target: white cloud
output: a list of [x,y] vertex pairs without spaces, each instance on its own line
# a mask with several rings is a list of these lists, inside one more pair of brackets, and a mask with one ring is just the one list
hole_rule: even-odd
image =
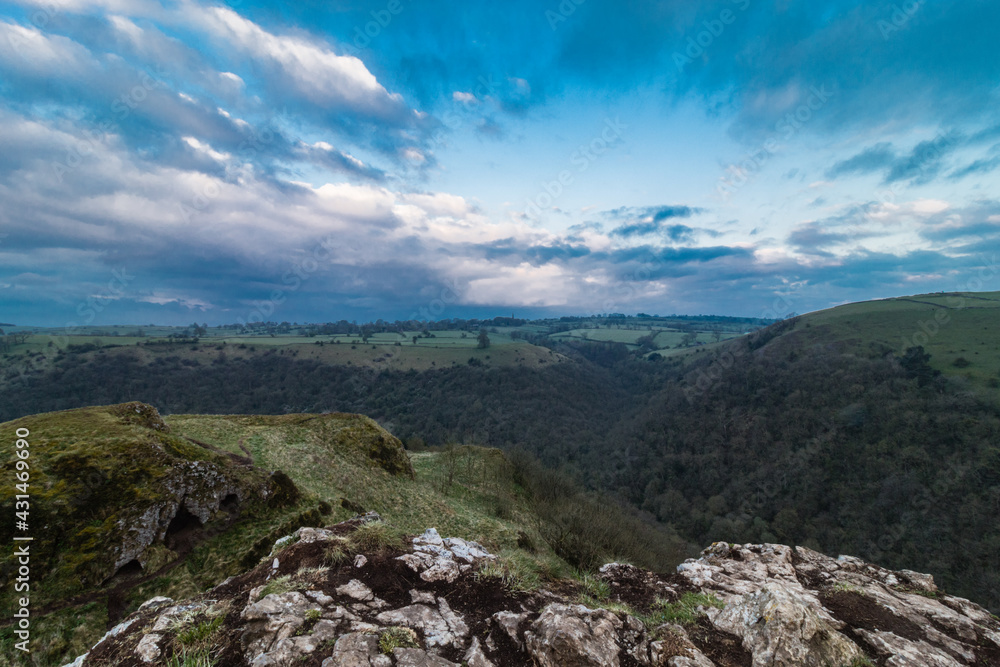
[[410,147],[403,150],[403,157],[416,164],[423,164],[426,160],[426,156],[418,149]]
[[197,297],[176,292],[169,291],[155,290],[150,294],[137,297],[135,300],[142,303],[148,303],[158,305],[178,304],[191,310],[198,310],[204,312],[213,308],[213,304]]
[[931,199],[919,199],[911,203],[911,209],[915,214],[925,216],[936,214],[944,211],[950,208],[950,204],[946,201]]
[[569,274],[561,266],[553,265],[533,266],[527,263],[522,263],[516,266],[507,266],[495,264],[468,265],[465,270],[470,272],[474,271],[481,276],[468,281],[468,286],[463,300],[467,303],[487,303],[502,306],[543,307],[563,306],[577,300],[579,290],[576,284],[576,276]]
[[196,138],[191,136],[186,136],[181,138],[186,144],[196,151],[204,154],[219,162],[223,162],[231,158],[230,154],[216,151],[209,145],[200,141]]
[[233,83],[239,86],[239,87],[243,87],[245,84],[244,80],[238,75],[234,73],[230,72],[220,72],[219,74],[220,78]]
[[269,62],[277,66],[299,93],[316,105],[326,108],[348,108],[360,112],[388,117],[398,115],[404,107],[401,96],[387,91],[357,57],[337,54],[324,46],[300,37],[275,35],[263,29],[255,23],[224,7],[199,8],[188,14],[189,24],[195,28],[205,29],[218,38],[265,63]]
[[36,29],[0,21],[0,61],[9,64],[16,72],[46,74],[55,70],[60,72],[60,76],[72,76],[95,64],[92,54],[83,46],[65,37],[46,34]]
[[452,96],[453,100],[457,102],[468,103],[477,103],[477,98],[471,93],[463,92],[459,91],[455,91]]

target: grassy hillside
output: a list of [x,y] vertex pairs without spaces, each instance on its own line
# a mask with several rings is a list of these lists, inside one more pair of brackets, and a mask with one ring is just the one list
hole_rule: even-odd
[[[38,415],[0,424],[0,456],[7,476],[14,472],[16,429],[30,430],[31,496],[33,651],[31,662],[14,662],[10,624],[0,625],[0,664],[64,664],[89,648],[110,626],[150,597],[164,595],[175,598],[190,596],[256,564],[277,539],[301,525],[327,525],[368,510],[378,511],[397,531],[416,534],[432,526],[449,535],[477,540],[503,556],[505,568],[516,585],[532,587],[542,579],[574,575],[574,566],[589,565],[619,556],[658,569],[667,569],[692,552],[691,547],[665,531],[650,528],[609,503],[578,490],[568,481],[550,477],[528,460],[514,467],[499,450],[456,446],[439,451],[407,454],[398,440],[367,417],[342,413],[269,416],[219,415],[173,415],[163,421],[150,407],[135,403]],[[210,465],[213,479],[226,478],[225,492],[240,492],[238,508],[221,503],[200,526],[188,518],[183,526],[173,519],[165,537],[153,540],[127,567],[116,567],[113,556],[132,533],[121,526],[135,526],[144,509],[176,499],[178,485],[168,483],[177,472]],[[11,535],[4,533],[3,587],[12,586]],[[0,510],[6,517],[14,514],[13,496],[6,484],[0,497]],[[181,483],[183,499],[198,496],[197,476]],[[13,599],[4,596],[2,619],[11,619]],[[583,518],[572,508],[590,508]]]
[[1000,338],[997,334],[1000,321],[1000,292],[984,293],[938,293],[850,304],[814,313],[801,317],[800,332],[804,329],[803,344],[838,342],[859,353],[866,353],[876,345],[881,345],[901,357],[909,347],[922,346],[931,356],[930,365],[945,374],[966,379],[971,387],[1000,402]]

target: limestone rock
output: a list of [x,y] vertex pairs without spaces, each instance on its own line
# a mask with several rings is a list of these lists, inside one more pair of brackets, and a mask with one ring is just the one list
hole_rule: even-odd
[[357,632],[353,632],[342,636],[337,640],[331,656],[322,662],[322,667],[392,667],[392,660],[388,656],[380,654],[378,648],[378,639],[375,635]]
[[539,667],[587,666],[600,667],[616,667],[620,664],[618,654],[617,632],[622,626],[622,620],[607,610],[593,610],[581,605],[554,604],[547,606],[525,634],[525,641],[529,654]]
[[764,585],[756,591],[729,605],[711,620],[715,626],[742,638],[744,647],[752,653],[754,667],[814,667],[849,664],[854,660],[863,657],[863,653],[858,646],[838,631],[844,624],[837,621],[824,610],[815,597],[782,582],[775,581]]
[[456,648],[463,648],[469,629],[463,618],[452,611],[447,601],[439,597],[437,610],[425,604],[416,604],[378,614],[375,620],[385,625],[404,626],[422,631],[428,647],[452,646]]
[[320,620],[308,635],[289,637],[276,641],[270,650],[255,657],[250,663],[252,667],[278,667],[295,664],[307,656],[315,652],[322,644],[336,639],[338,635],[338,624],[328,620]]
[[305,622],[305,615],[308,610],[313,609],[317,606],[300,592],[294,591],[285,593],[268,595],[258,602],[248,604],[241,613],[241,618],[246,622],[241,637],[241,642],[247,654],[268,653],[276,643],[293,635]]
[[456,663],[446,660],[435,654],[420,649],[410,648],[396,648],[393,653],[396,660],[397,667],[459,667]]
[[[309,589],[259,597],[276,574],[270,558],[197,599],[179,602],[155,597],[113,629],[72,667],[114,663],[126,654],[147,664],[159,664],[179,629],[200,622],[227,605],[240,612],[224,615],[225,631],[215,636],[225,650],[243,654],[245,666],[262,667],[322,662],[325,667],[450,667],[458,660],[471,667],[493,667],[532,662],[536,667],[641,665],[645,667],[712,667],[714,656],[728,655],[731,662],[759,667],[841,667],[867,659],[891,667],[949,667],[1000,664],[1000,620],[975,603],[940,592],[929,575],[887,569],[851,556],[833,558],[808,549],[766,544],[715,544],[679,566],[676,575],[656,574],[622,563],[606,564],[597,576],[608,585],[609,602],[624,602],[640,613],[652,613],[657,598],[667,604],[697,605],[692,593],[722,602],[696,606],[697,626],[663,625],[651,631],[633,615],[574,604],[575,595],[562,594],[559,587],[522,595],[485,588],[482,598],[475,597],[476,585],[493,586],[475,579],[471,570],[494,557],[476,542],[443,537],[433,528],[414,538],[408,548],[387,563],[385,554],[354,554],[354,559],[330,565],[314,542],[335,541],[373,517],[359,517],[328,529],[301,528],[282,544],[279,567]],[[414,630],[420,646],[394,649],[390,656],[380,653],[379,638],[392,625]]]
[[158,644],[163,639],[163,635],[155,633],[149,633],[140,640],[136,648],[136,653],[143,662],[148,663],[153,663],[159,659],[161,654],[161,650]]
[[478,637],[473,637],[469,647],[464,655],[463,660],[468,667],[495,667],[493,662],[490,661],[485,654],[479,641]]
[[146,601],[139,607],[138,611],[154,610],[173,603],[173,599],[168,597],[156,596]]

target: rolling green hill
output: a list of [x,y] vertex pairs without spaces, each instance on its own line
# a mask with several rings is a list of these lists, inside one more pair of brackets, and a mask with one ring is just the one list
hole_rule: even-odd
[[[619,555],[661,570],[674,565],[693,550],[668,531],[651,527],[524,460],[515,467],[497,450],[466,447],[407,455],[400,442],[368,417],[340,413],[269,416],[175,415],[163,420],[154,409],[139,402],[28,416],[0,425],[0,456],[6,477],[15,474],[17,433],[28,430],[31,557],[32,663],[42,665],[64,664],[91,647],[112,624],[152,596],[189,597],[257,564],[278,538],[302,526],[328,525],[368,510],[378,511],[399,533],[420,533],[432,524],[449,534],[479,541],[501,556],[510,577],[530,587],[541,578],[575,575],[574,566],[588,567]],[[11,623],[15,599],[4,595],[0,615],[0,665],[16,664]],[[2,585],[8,591],[16,571],[10,521],[3,521]],[[12,518],[16,489],[6,483],[0,491],[0,512]]]
[[838,342],[860,353],[865,353],[875,345],[883,345],[898,356],[902,356],[907,348],[921,346],[931,355],[931,367],[946,374],[968,380],[969,386],[996,400],[1000,400],[1000,301],[1000,292],[984,293],[938,293],[851,304],[809,314],[800,318],[800,329],[807,329],[803,336],[803,345]]

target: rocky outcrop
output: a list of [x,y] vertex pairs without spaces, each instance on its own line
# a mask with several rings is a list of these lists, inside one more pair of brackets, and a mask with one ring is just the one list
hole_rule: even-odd
[[159,499],[146,507],[124,510],[116,522],[117,538],[111,540],[115,572],[134,559],[145,568],[147,549],[154,544],[164,543],[175,534],[189,535],[206,524],[223,510],[224,501],[238,507],[249,493],[258,493],[265,498],[268,491],[267,487],[249,488],[221,466],[207,461],[178,462],[160,482]]
[[[75,666],[160,664],[187,651],[210,647],[218,665],[303,665],[319,667],[466,666],[609,667],[813,666],[818,667],[1000,665],[1000,622],[977,604],[939,592],[930,576],[908,571],[890,571],[851,557],[832,558],[801,547],[715,544],[671,574],[660,575],[623,564],[607,564],[590,584],[563,582],[529,594],[512,591],[495,573],[502,564],[480,544],[456,538],[442,538],[434,528],[407,540],[403,549],[382,545],[358,551],[351,532],[379,519],[370,515],[324,529],[304,528],[277,543],[272,553],[250,572],[227,580],[198,599],[179,604],[161,597],[150,601],[111,632]],[[208,628],[192,646],[190,628]]]

